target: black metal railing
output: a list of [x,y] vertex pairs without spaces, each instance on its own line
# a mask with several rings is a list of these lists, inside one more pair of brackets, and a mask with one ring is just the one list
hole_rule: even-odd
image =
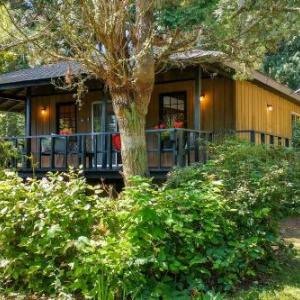
[[245,139],[252,143],[257,144],[265,144],[277,146],[282,146],[289,147],[292,145],[291,140],[291,138],[270,133],[261,131],[251,130],[237,130],[236,132],[237,136],[243,139]]
[[[13,160],[11,166],[18,170],[47,171],[57,170],[64,171],[71,167],[77,168],[82,165],[83,170],[90,170],[97,171],[106,170],[117,171],[122,168],[122,163],[120,150],[115,140],[119,133],[113,132],[103,132],[99,133],[83,133],[71,135],[48,135],[2,138],[12,143],[19,153],[18,158]],[[212,141],[213,137],[212,133],[208,132],[186,129],[177,129],[160,129],[146,130],[146,134],[149,168],[152,170],[168,170],[175,166],[186,166],[195,162],[206,161],[207,157],[206,148],[206,141]]]
[[[82,133],[71,135],[55,135],[57,134],[34,136],[1,138],[7,141],[11,142],[18,151],[19,154],[17,158],[12,160],[9,166],[15,168],[19,171],[66,171],[70,167],[79,168],[79,166],[88,171],[118,171],[122,169],[122,162],[120,150],[120,146],[116,141],[119,133],[111,132],[102,132],[100,133]],[[190,165],[197,162],[206,162],[208,158],[207,147],[207,142],[220,142],[229,135],[234,135],[253,143],[258,144],[268,144],[276,146],[282,146],[291,147],[291,140],[288,138],[264,132],[252,130],[239,130],[226,134],[222,134],[189,129],[173,128],[169,129],[160,129],[146,130],[146,136],[148,156],[148,162],[150,170],[160,171],[167,171],[176,166],[182,167]]]

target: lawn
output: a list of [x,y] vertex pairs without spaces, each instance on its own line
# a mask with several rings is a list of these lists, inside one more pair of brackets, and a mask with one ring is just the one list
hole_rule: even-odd
[[300,217],[296,218],[291,218],[282,223],[282,227],[281,231],[284,238],[287,242],[293,243],[297,250],[297,254],[295,258],[289,262],[284,266],[282,271],[275,274],[269,279],[266,285],[262,286],[252,287],[250,290],[241,292],[234,296],[227,299],[236,300],[300,300]]

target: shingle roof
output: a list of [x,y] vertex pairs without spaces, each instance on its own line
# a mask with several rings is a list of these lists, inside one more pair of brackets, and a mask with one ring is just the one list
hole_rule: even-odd
[[[31,83],[43,82],[48,81],[55,78],[63,77],[66,73],[69,67],[71,67],[73,74],[81,74],[86,73],[83,68],[79,63],[73,62],[59,62],[59,63],[40,66],[17,71],[4,74],[0,75],[0,90],[6,89],[12,86],[27,86]],[[180,53],[172,55],[171,60],[180,62],[181,61],[185,61],[194,60],[195,62],[199,59],[203,59],[208,60],[208,58],[213,58],[216,62],[217,58],[222,53],[215,51],[208,51],[199,49],[195,49],[184,53]]]
[[69,68],[71,68],[74,74],[84,73],[83,69],[79,63],[71,62],[73,63],[67,62],[60,62],[60,63],[45,65],[26,69],[13,72],[7,73],[0,75],[0,89],[4,89],[9,87],[9,85],[22,84],[29,83],[35,81],[49,81],[53,78],[58,78],[64,76]]
[[[73,62],[60,62],[60,63],[45,65],[36,67],[13,72],[0,75],[0,90],[4,90],[13,87],[20,87],[33,86],[40,83],[43,84],[49,82],[53,79],[61,77],[65,75],[69,68],[71,68],[73,74],[82,74],[87,73],[79,63]],[[200,63],[204,61],[214,63],[221,62],[223,57],[223,53],[216,51],[209,51],[198,49],[172,55],[171,60],[178,63],[184,62],[187,64],[193,64]],[[273,89],[278,91],[292,98],[298,102],[300,102],[300,90],[296,91],[296,93],[287,87],[256,71],[253,71],[252,75],[254,79]],[[236,67],[230,63],[223,62],[224,65],[233,69]]]

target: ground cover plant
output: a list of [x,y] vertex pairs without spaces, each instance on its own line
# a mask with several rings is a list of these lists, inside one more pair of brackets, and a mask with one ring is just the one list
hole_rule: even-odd
[[94,299],[124,299],[128,297],[134,299],[209,299],[211,290],[220,298],[219,293],[232,293],[243,283],[259,280],[280,267],[280,258],[289,256],[294,251],[282,241],[279,235],[278,225],[281,218],[299,211],[300,180],[299,161],[295,150],[252,145],[234,140],[229,140],[223,144],[210,148],[210,161],[206,164],[175,170],[163,186],[156,186],[151,180],[138,177],[131,177],[131,184],[116,198],[110,198],[104,195],[101,187],[90,187],[81,176],[73,172],[64,175],[52,174],[41,180],[32,179],[24,182],[12,172],[5,173],[0,180],[0,288],[7,293],[11,291],[29,294],[44,294],[63,299],[81,298]]

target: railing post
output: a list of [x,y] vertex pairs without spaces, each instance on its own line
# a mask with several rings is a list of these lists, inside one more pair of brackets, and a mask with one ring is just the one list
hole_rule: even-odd
[[38,145],[38,165],[41,170],[42,167],[42,154],[41,156],[42,150],[42,139],[40,136],[37,141]]
[[[177,142],[176,129],[173,129],[171,132],[171,141],[173,141],[173,145],[172,149],[173,155],[173,165],[176,166],[177,164]],[[168,130],[170,130],[169,128]]]
[[159,158],[158,156],[159,164],[159,169],[161,169],[162,163],[162,156],[161,158],[162,154],[161,149],[162,145],[161,140],[161,131],[159,131],[158,134],[155,134],[156,138],[158,135],[158,152]]
[[[108,140],[107,147],[107,160],[109,169],[112,169],[112,135],[110,132],[107,136]],[[117,154],[116,152],[116,159],[118,159]]]
[[52,171],[55,167],[55,137],[53,136],[51,136],[51,145],[50,160],[50,167]]
[[95,134],[93,140],[94,148],[93,146],[94,150],[94,168],[97,169],[98,163],[98,136],[99,135]]
[[191,159],[191,152],[190,154],[191,150],[190,142],[191,138],[191,132],[187,132],[187,164],[190,165]]
[[86,137],[84,134],[81,138],[81,163],[84,171],[86,168]]
[[68,152],[69,138],[70,137],[66,136],[63,138],[65,139],[64,156],[64,167],[66,171],[68,168]]
[[[206,163],[207,161],[207,153],[206,140],[206,134],[204,134],[205,139],[201,137],[201,149],[202,157],[201,159],[203,163]],[[201,135],[201,134],[200,132],[200,137]]]
[[251,130],[250,133],[250,142],[254,144],[256,143],[256,135],[254,130]]
[[177,154],[178,156],[177,160],[178,164],[180,167],[184,167],[185,165],[185,159],[184,142],[184,132],[181,130],[180,130],[176,132],[178,132],[178,150]]
[[286,147],[290,147],[290,142],[288,138],[286,138],[285,141],[285,145]]
[[266,137],[265,133],[261,133],[261,144],[265,144],[266,142],[266,138],[264,137]]
[[107,143],[108,135],[104,133],[103,134],[100,139],[101,141],[101,145],[103,140],[103,146],[101,146],[102,158],[102,164],[101,164],[103,169],[106,169],[107,167],[107,160],[108,154]]

